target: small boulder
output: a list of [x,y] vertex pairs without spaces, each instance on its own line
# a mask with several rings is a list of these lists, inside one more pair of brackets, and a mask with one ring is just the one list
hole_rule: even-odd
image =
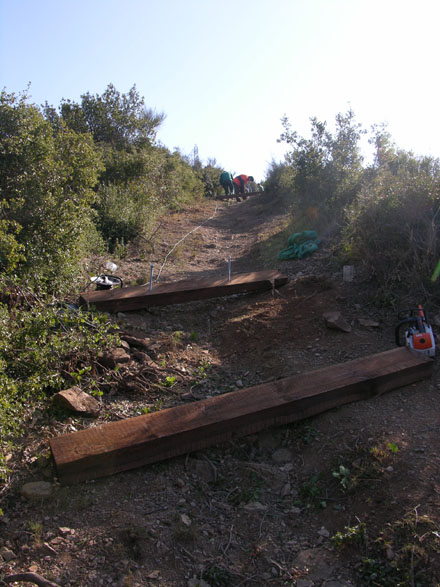
[[73,387],[59,392],[53,396],[53,402],[61,407],[66,408],[87,417],[98,417],[100,410],[100,404],[95,398],[84,392],[78,387]]
[[291,488],[292,490],[290,483],[286,483],[283,487],[280,493],[281,497],[286,497],[290,495],[291,495]]
[[120,335],[121,340],[126,342],[130,347],[134,347],[147,350],[151,345],[151,339],[149,338],[138,338],[127,334],[124,334]]
[[116,348],[104,353],[99,356],[99,361],[103,366],[108,368],[113,369],[120,364],[124,364],[128,363],[131,359],[130,354],[126,352],[123,348]]
[[181,521],[185,526],[190,527],[192,523],[192,522],[188,515],[184,513],[180,517]]
[[122,339],[121,340],[121,345],[120,345],[128,354],[130,351],[130,346],[128,342]]
[[158,367],[157,363],[155,363],[147,353],[140,351],[134,351],[132,354],[132,358],[141,363],[143,363],[150,367],[154,368]]
[[330,311],[323,314],[323,317],[328,328],[342,331],[347,333],[351,332],[351,327],[349,323],[343,318],[340,311]]
[[0,560],[2,559],[3,561],[8,562],[12,561],[13,559],[17,558],[16,554],[12,550],[7,548],[8,547],[2,547],[0,550]]
[[42,481],[35,482],[29,482],[22,486],[21,491],[22,496],[31,499],[43,499],[51,497],[53,493],[53,487],[51,483]]

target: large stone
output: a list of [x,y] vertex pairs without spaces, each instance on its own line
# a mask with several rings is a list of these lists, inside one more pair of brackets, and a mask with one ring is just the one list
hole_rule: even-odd
[[139,338],[126,334],[121,334],[120,336],[121,340],[125,341],[131,347],[135,347],[147,350],[148,349],[150,348],[151,344],[151,339],[149,338]]
[[29,482],[22,486],[21,490],[21,494],[25,497],[29,499],[43,499],[51,497],[53,493],[53,487],[51,483],[42,481],[38,481],[36,482]]
[[123,348],[119,347],[107,352],[100,355],[99,357],[99,361],[103,366],[108,368],[113,369],[120,364],[124,364],[128,363],[131,359],[130,354],[126,352]]
[[351,327],[349,323],[343,318],[340,311],[330,311],[323,314],[323,317],[328,328],[339,330],[347,333],[351,332]]
[[100,404],[95,398],[84,392],[78,387],[74,386],[74,387],[61,391],[53,396],[53,402],[57,405],[88,417],[97,417],[100,411]]
[[0,557],[3,561],[8,562],[18,557],[16,555],[13,550],[6,548],[8,547],[2,547],[0,550]]

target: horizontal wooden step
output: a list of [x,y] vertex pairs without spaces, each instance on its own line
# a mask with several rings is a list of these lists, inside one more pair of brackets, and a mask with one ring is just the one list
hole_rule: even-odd
[[242,293],[258,292],[280,287],[289,281],[287,276],[275,270],[258,271],[233,275],[229,281],[228,278],[183,280],[173,283],[153,284],[153,289],[149,291],[149,285],[88,292],[80,295],[80,305],[93,305],[96,309],[110,312],[136,310],[156,305],[168,305]]
[[236,437],[256,432],[269,427],[297,421],[350,402],[366,399],[431,376],[434,361],[410,352],[406,346],[329,367],[153,413],[103,425],[51,439],[50,444],[61,484],[71,484],[112,474],[198,450]]
[[219,199],[225,200],[226,199],[230,199],[239,197],[242,198],[250,196],[259,195],[261,195],[265,193],[264,191],[258,191],[254,192],[248,192],[244,194],[231,194],[227,196],[225,195],[220,196]]

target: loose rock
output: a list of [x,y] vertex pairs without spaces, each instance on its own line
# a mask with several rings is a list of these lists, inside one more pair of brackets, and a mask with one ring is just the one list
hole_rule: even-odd
[[8,562],[16,558],[16,554],[10,549],[6,547],[2,547],[0,550],[0,557],[6,562]]
[[88,417],[97,417],[100,412],[100,404],[95,398],[84,392],[79,387],[75,386],[73,387],[56,393],[53,397],[54,404]]
[[122,348],[117,348],[105,353],[104,353],[99,356],[99,361],[103,366],[108,368],[113,369],[119,364],[124,364],[129,362],[131,358],[129,354]]
[[181,516],[181,520],[184,525],[188,527],[190,527],[192,523],[192,522],[188,515],[186,514],[182,514]]
[[337,311],[331,311],[323,314],[323,317],[328,328],[339,330],[347,333],[351,332],[351,327],[349,323],[342,317],[341,312]]
[[53,493],[53,488],[51,483],[43,481],[39,481],[35,482],[30,482],[24,485],[21,489],[21,495],[29,499],[42,499],[51,497]]

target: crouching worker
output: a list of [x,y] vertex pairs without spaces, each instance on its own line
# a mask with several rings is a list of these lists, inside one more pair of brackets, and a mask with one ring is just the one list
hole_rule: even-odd
[[229,195],[233,195],[234,191],[233,175],[227,171],[223,171],[220,176],[220,177],[219,181],[225,192],[225,197],[228,197]]
[[235,192],[237,201],[240,201],[240,195],[243,195],[243,198],[246,199],[245,189],[248,182],[253,182],[254,178],[252,176],[248,176],[244,174],[241,174],[233,179],[234,187]]

